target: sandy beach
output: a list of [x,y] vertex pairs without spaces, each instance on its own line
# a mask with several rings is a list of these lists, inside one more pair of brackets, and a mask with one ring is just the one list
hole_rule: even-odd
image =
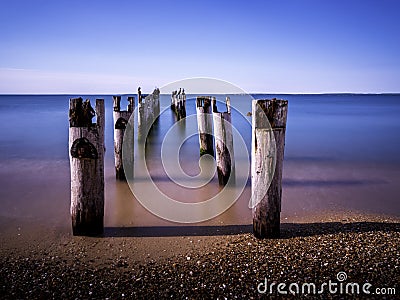
[[[398,294],[400,278],[399,246],[400,242],[400,227],[398,218],[341,212],[337,214],[329,213],[304,219],[299,218],[283,222],[280,239],[262,240],[254,238],[249,225],[230,226],[182,227],[106,228],[104,237],[73,237],[68,226],[54,226],[42,225],[32,220],[18,221],[1,217],[1,249],[0,286],[3,299],[28,298],[107,299],[154,299],[158,298],[189,299],[217,298],[222,299],[256,299],[262,296],[257,290],[258,284],[267,278],[270,282],[302,283],[307,282],[321,283],[336,279],[337,272],[346,272],[347,282],[370,283],[372,292],[375,288],[395,288]],[[344,298],[339,293],[331,294],[326,292],[321,295],[307,295],[322,298]],[[385,299],[381,296],[369,294],[368,298]],[[387,299],[394,299],[399,296],[391,295]]]

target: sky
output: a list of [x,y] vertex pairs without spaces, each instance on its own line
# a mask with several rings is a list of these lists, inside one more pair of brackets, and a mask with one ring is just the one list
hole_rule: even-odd
[[112,93],[135,93],[139,85],[144,92],[149,92],[156,86],[161,87],[171,82],[191,77],[212,77],[231,82],[247,92],[283,93],[332,93],[336,92],[385,93],[400,92],[400,0],[344,0],[216,1],[151,1],[129,1],[73,0],[65,1],[19,0],[0,0],[0,94],[17,93]]

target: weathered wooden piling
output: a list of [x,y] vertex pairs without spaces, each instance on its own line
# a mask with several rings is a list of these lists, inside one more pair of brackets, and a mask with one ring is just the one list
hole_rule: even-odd
[[122,152],[122,147],[124,139],[124,135],[126,127],[130,117],[134,110],[134,97],[130,96],[128,98],[129,105],[126,111],[121,111],[120,104],[121,96],[113,96],[113,103],[114,105],[113,110],[114,132],[114,149],[115,163],[116,179],[122,180],[126,180],[125,172],[123,167]]
[[232,132],[231,115],[230,98],[226,96],[226,102],[227,112],[218,112],[218,110],[215,101],[213,101],[213,113],[214,131],[216,154],[217,171],[218,175],[219,183],[221,186],[225,186],[228,182],[230,177],[234,175],[235,163],[234,158],[233,137]]
[[148,131],[151,127],[153,123],[158,116],[160,111],[160,104],[159,100],[160,96],[160,91],[157,87],[153,92],[153,93],[145,96],[142,101],[138,103],[138,141],[145,141]]
[[138,103],[141,103],[142,102],[142,98],[141,87],[138,87]]
[[211,102],[211,97],[207,96],[200,96],[196,98],[196,108],[198,128],[199,136],[200,152],[200,156],[207,154],[214,156],[213,139],[212,119]]
[[137,119],[138,133],[138,140],[140,141],[142,140],[146,130],[146,118],[145,114],[146,110],[145,103],[143,103],[141,99],[141,95],[138,94],[138,107],[137,111],[138,111],[137,115],[138,121]]
[[174,91],[171,96],[171,108],[174,112],[177,117],[178,121],[179,120],[186,117],[186,95],[184,92],[180,91],[180,93],[178,93],[175,91]]
[[155,118],[157,118],[160,114],[160,92],[159,88],[156,88],[153,92],[154,106]]
[[217,110],[216,97],[212,96],[214,97],[211,97],[211,106],[212,104],[211,112],[215,110],[215,111]]
[[[282,188],[282,173],[284,153],[286,124],[287,119],[288,101],[272,99],[273,100],[253,100],[252,107],[252,160],[251,164],[252,178],[252,197],[253,231],[255,236],[261,238],[275,238],[280,236],[280,219]],[[268,189],[268,182],[272,182],[271,183]],[[275,170],[273,167],[275,161]]]
[[[82,98],[70,99],[69,122],[69,150],[71,178],[71,205],[70,209],[72,221],[73,235],[100,235],[103,231],[104,205],[104,126],[105,122],[104,103],[104,99],[96,99],[96,105],[95,110],[91,107],[89,99],[84,102]],[[96,115],[96,123],[92,123],[92,118]]]

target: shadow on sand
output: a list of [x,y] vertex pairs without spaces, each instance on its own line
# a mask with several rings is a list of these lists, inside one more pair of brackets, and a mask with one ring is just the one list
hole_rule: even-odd
[[[166,226],[144,227],[106,227],[104,231],[104,237],[164,237],[187,236],[209,236],[236,235],[246,233],[252,233],[252,225],[226,225],[224,226]],[[400,223],[368,222],[340,223],[342,222],[328,222],[324,223],[285,223],[281,224],[281,239],[331,234],[346,233],[352,233],[375,232],[379,231],[388,232],[400,232]]]
[[344,186],[342,187],[349,186],[355,186],[379,184],[387,184],[388,182],[387,181],[376,179],[378,180],[301,180],[285,179],[284,177],[282,184],[287,187],[325,187]]

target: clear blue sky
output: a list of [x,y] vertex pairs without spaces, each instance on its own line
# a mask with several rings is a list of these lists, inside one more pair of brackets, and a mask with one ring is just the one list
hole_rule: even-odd
[[394,0],[349,0],[237,1],[98,1],[81,1],[0,0],[0,93],[122,93],[135,92],[138,85],[142,85],[144,90],[189,77],[214,77],[229,81],[249,92],[315,93],[326,92],[400,92],[400,1]]

